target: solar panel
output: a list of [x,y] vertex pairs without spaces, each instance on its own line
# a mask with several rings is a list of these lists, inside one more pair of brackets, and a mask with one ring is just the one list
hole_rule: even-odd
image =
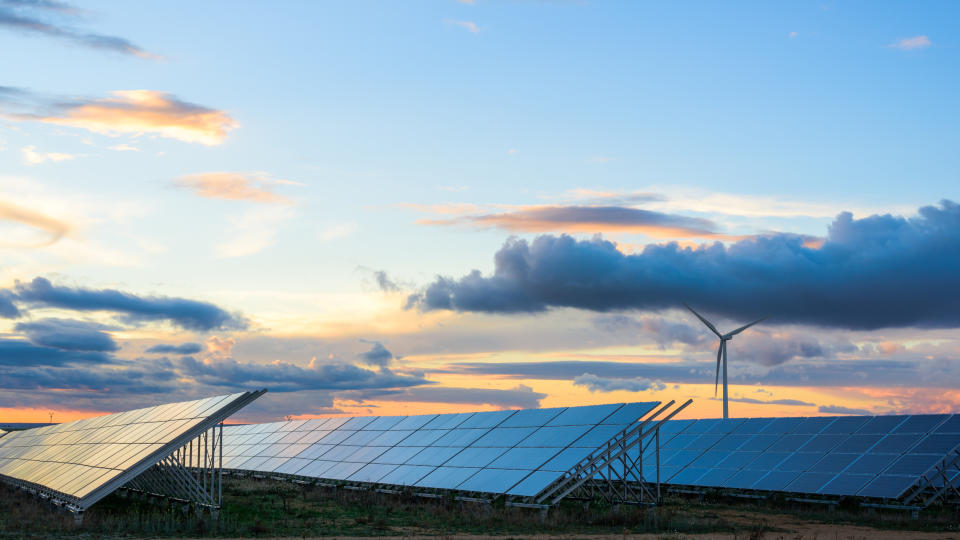
[[[669,484],[700,487],[746,489],[808,494],[849,495],[889,499],[899,498],[915,485],[926,482],[943,488],[944,477],[928,473],[953,452],[960,452],[960,415],[913,415],[909,416],[854,417],[764,418],[729,420],[668,421],[662,428],[662,433],[675,435],[661,438],[661,476]],[[654,464],[654,456],[650,453],[644,455],[645,467]],[[960,472],[951,473],[959,479]]]
[[[237,456],[226,462],[236,470],[355,482],[525,496],[535,495],[594,452],[602,448],[651,411],[658,403],[630,403],[605,405],[398,417],[355,417],[332,423],[328,421],[298,421],[295,428],[289,423],[276,423],[264,428],[246,426],[228,427],[224,440],[224,455]],[[249,437],[255,433],[265,433],[259,441]],[[619,471],[610,469],[614,475],[623,474],[621,465]]]
[[262,391],[232,394],[185,402],[173,403],[9,433],[0,440],[0,478],[13,484],[31,486],[81,511],[138,476],[179,449],[187,442],[195,438],[261,395]]

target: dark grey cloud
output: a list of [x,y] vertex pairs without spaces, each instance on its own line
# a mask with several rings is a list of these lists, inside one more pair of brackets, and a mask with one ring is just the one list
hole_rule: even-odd
[[[728,397],[728,401],[752,404],[772,405],[795,406],[816,406],[815,404],[799,400],[791,399],[779,399],[763,400],[745,397]],[[721,400],[721,398],[709,398],[715,400]],[[819,412],[827,412],[822,410]]]
[[440,277],[409,299],[408,308],[503,313],[534,313],[557,307],[570,307],[603,312],[629,309],[662,310],[679,306],[684,300],[711,314],[747,321],[768,314],[773,321],[865,330],[889,327],[960,327],[960,289],[956,281],[960,266],[960,205],[944,200],[939,205],[922,207],[914,218],[879,214],[855,220],[851,213],[840,213],[830,226],[821,248],[808,247],[800,235],[777,233],[738,241],[728,246],[720,244],[683,249],[675,243],[646,246],[641,253],[624,255],[613,243],[599,238],[581,241],[568,236],[539,236],[531,242],[510,238],[494,256],[495,272],[487,277],[476,270],[460,278]]
[[[0,339],[0,366],[15,366],[19,367],[40,366],[60,366],[74,364],[108,364],[114,362],[114,358],[108,353],[101,351],[77,350],[70,350],[41,346],[25,341],[17,339]],[[0,388],[4,385],[4,381],[0,380]]]
[[658,380],[653,380],[642,377],[628,378],[619,378],[601,377],[591,373],[585,373],[573,379],[574,386],[584,386],[591,392],[603,392],[626,391],[634,392],[657,391],[665,389],[666,385],[662,382]]
[[197,354],[203,350],[203,346],[199,343],[187,342],[188,343],[176,344],[160,344],[149,347],[145,351],[146,353],[155,354],[165,354],[184,355]]
[[15,297],[10,291],[0,290],[0,317],[12,319],[18,318],[22,315],[20,311],[13,301]]
[[420,387],[392,390],[377,390],[367,391],[363,390],[337,393],[338,398],[357,402],[362,404],[369,400],[411,402],[448,403],[475,405],[488,405],[501,408],[537,408],[547,394],[534,391],[531,387],[522,384],[510,389],[467,388],[457,387]]
[[397,388],[433,384],[424,378],[393,373],[385,369],[374,371],[348,364],[335,363],[325,364],[311,363],[307,368],[284,362],[275,362],[268,364],[242,363],[230,358],[199,361],[189,355],[179,359],[178,366],[180,371],[204,385],[233,388],[266,387],[275,392],[290,392],[300,390],[344,390],[382,388]]
[[15,325],[15,330],[26,335],[31,342],[37,345],[71,351],[90,351],[109,352],[118,350],[120,347],[109,333],[104,331],[109,328],[101,324],[85,321],[51,318],[22,322]]
[[69,25],[46,20],[45,15],[51,14],[55,16],[75,16],[80,12],[67,4],[52,1],[4,0],[0,4],[0,28],[61,39],[90,48],[104,50],[146,58],[156,58],[156,56],[126,39],[115,36],[93,33],[73,29]]
[[15,293],[18,299],[32,305],[61,308],[79,311],[107,311],[120,313],[125,321],[135,323],[150,321],[168,321],[187,330],[208,331],[219,329],[244,329],[247,323],[241,316],[230,313],[211,303],[175,297],[146,297],[111,289],[92,289],[54,285],[45,278],[38,277],[28,283],[16,282]]
[[394,355],[379,342],[375,341],[361,339],[360,342],[371,344],[371,350],[356,355],[363,363],[384,368],[388,367],[394,360]]
[[828,405],[826,406],[820,406],[818,410],[820,413],[831,414],[854,415],[875,415],[876,413],[867,409],[857,408],[851,408],[843,406],[833,405]]
[[[129,367],[122,369],[94,369],[71,366],[63,367],[40,366],[10,369],[3,365],[0,369],[2,374],[4,390],[21,390],[48,391],[53,388],[59,391],[87,391],[108,392],[116,396],[141,393],[146,394],[169,392],[176,383],[176,376],[172,371],[163,369],[152,369],[144,367]],[[61,399],[59,405],[71,407],[72,403]]]
[[[730,384],[761,384],[767,386],[808,387],[860,387],[864,386],[907,387],[960,387],[960,361],[953,359],[939,359],[929,360],[922,358],[853,360],[837,359],[826,361],[800,361],[769,367],[745,366],[730,358]],[[535,362],[457,362],[430,371],[434,374],[481,375],[518,379],[562,380],[570,381],[587,372],[599,377],[625,379],[642,378],[680,384],[702,384],[714,382],[715,364],[711,362],[684,361],[667,363],[656,363],[570,360]]]

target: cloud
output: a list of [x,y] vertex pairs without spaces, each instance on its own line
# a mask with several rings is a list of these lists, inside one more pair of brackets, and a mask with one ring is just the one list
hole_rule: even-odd
[[[763,400],[745,397],[729,397],[727,401],[753,404],[791,406],[816,406],[815,404],[799,400],[791,399],[781,399]],[[721,400],[721,398],[708,398],[715,400]],[[821,410],[820,412],[825,412]]]
[[[207,145],[217,145],[222,143],[229,132],[237,127],[237,123],[225,112],[184,101],[169,93],[150,90],[123,90],[111,92],[111,97],[96,99],[52,100],[21,90],[18,94],[10,93],[4,101],[10,106],[15,106],[28,112],[8,112],[4,115],[11,120],[40,122],[78,128],[106,135],[130,134],[135,135],[150,134],[182,141]],[[9,96],[20,96],[16,101]]]
[[641,253],[626,255],[605,239],[577,240],[568,236],[539,236],[532,241],[510,238],[494,256],[495,272],[488,277],[475,270],[458,279],[440,276],[408,300],[408,306],[425,310],[446,310],[497,313],[535,313],[562,306],[603,312],[630,309],[661,310],[676,307],[684,300],[710,313],[745,321],[769,314],[776,323],[797,323],[849,329],[875,329],[889,327],[928,327],[955,328],[960,326],[960,294],[954,278],[960,270],[960,205],[944,200],[939,206],[921,207],[917,216],[909,218],[879,214],[856,220],[849,212],[836,216],[820,248],[807,247],[802,236],[780,233],[746,239],[728,246],[718,243],[685,249],[674,243],[646,246]]
[[788,33],[788,37],[792,39],[798,36],[799,35],[797,31],[792,31]]
[[121,313],[124,319],[131,322],[156,321],[168,321],[184,329],[198,331],[208,331],[223,328],[246,328],[246,322],[242,317],[228,312],[211,303],[181,298],[160,296],[146,297],[111,289],[92,289],[54,285],[45,278],[38,277],[29,283],[17,282],[14,292],[20,300],[33,305],[68,309],[78,311],[105,311]]
[[279,207],[262,207],[254,208],[240,215],[230,218],[230,230],[233,238],[217,246],[216,251],[220,257],[231,258],[253,255],[273,245],[282,224],[294,217],[296,213],[289,207],[283,206]]
[[652,334],[657,344],[663,349],[677,343],[692,345],[701,343],[707,340],[708,336],[698,328],[682,322],[677,322],[661,317],[645,316],[638,319],[624,314],[611,314],[594,317],[591,321],[596,329],[615,334],[633,334],[638,335],[642,333]]
[[318,238],[324,242],[329,242],[347,237],[354,233],[357,229],[357,225],[354,223],[341,223],[322,228],[318,233]]
[[191,190],[200,197],[215,199],[245,201],[258,203],[279,204],[292,204],[291,199],[277,194],[270,190],[272,186],[278,184],[290,185],[292,182],[275,180],[263,173],[207,172],[183,176],[174,181],[174,185]]
[[584,373],[575,378],[573,382],[574,386],[585,386],[591,393],[598,392],[631,391],[629,392],[659,391],[666,388],[665,384],[658,380],[652,380],[640,377],[627,379],[619,378],[610,378],[602,377],[589,373]]
[[422,219],[417,223],[429,225],[467,225],[479,228],[497,228],[516,233],[546,232],[584,233],[613,232],[637,233],[659,238],[696,237],[727,237],[717,233],[715,224],[708,220],[621,206],[528,206],[508,212],[461,216],[450,219]]
[[864,415],[869,416],[877,414],[867,409],[859,408],[852,408],[836,405],[828,405],[818,407],[818,412],[826,414],[857,415]]
[[[17,339],[0,339],[0,366],[12,366],[17,368],[32,366],[62,366],[70,364],[104,364],[113,363],[114,359],[108,354],[102,351],[72,350],[42,346]],[[0,384],[5,388],[8,383],[7,378],[0,378]]]
[[79,156],[71,154],[51,152],[37,152],[35,146],[28,146],[21,149],[25,162],[30,165],[36,165],[47,161],[58,162],[74,159]]
[[19,309],[13,301],[16,297],[10,291],[0,290],[0,317],[11,319],[19,318],[22,314]]
[[41,231],[45,234],[46,238],[35,243],[21,244],[9,244],[5,242],[0,242],[0,246],[13,247],[44,247],[53,244],[71,232],[71,226],[65,222],[43,214],[8,202],[0,201],[0,220],[10,221],[22,224]]
[[476,34],[480,32],[480,28],[474,22],[448,19],[444,21],[446,24],[451,25],[457,26],[465,29],[472,33]]
[[[766,367],[745,364],[730,356],[730,384],[761,384],[767,386],[833,388],[861,387],[868,385],[875,387],[960,387],[960,365],[951,358],[933,361],[915,358],[900,360],[833,359],[828,362],[818,361],[802,361]],[[456,362],[430,371],[436,374],[450,374],[470,376],[496,376],[501,378],[568,381],[588,372],[600,377],[629,379],[640,377],[669,383],[714,385],[715,357],[706,361],[649,362],[638,356],[634,362],[593,360],[572,360],[529,362]]]
[[393,354],[383,346],[381,342],[362,339],[360,341],[364,343],[371,344],[371,350],[356,355],[360,361],[368,365],[377,366],[381,368],[385,368],[389,366],[395,358]]
[[109,150],[124,152],[130,151],[134,152],[138,152],[142,151],[138,148],[128,144],[119,144],[113,145],[108,147]]
[[531,387],[520,384],[510,389],[469,388],[457,387],[438,387],[434,386],[410,388],[399,390],[353,391],[336,394],[339,399],[356,401],[362,403],[368,400],[400,402],[416,402],[478,405],[489,405],[503,409],[520,408],[539,408],[541,400],[548,395],[534,391]]
[[380,270],[372,272],[374,280],[379,290],[383,292],[397,292],[401,290],[400,286],[395,281],[391,280],[385,271]]
[[198,360],[190,356],[185,356],[179,362],[180,372],[206,385],[236,389],[263,386],[275,392],[289,392],[301,390],[345,390],[379,388],[392,388],[432,384],[424,378],[397,374],[384,369],[374,371],[347,364],[320,364],[312,361],[308,367],[302,367],[289,363],[277,361],[267,364],[242,363],[230,358]]
[[60,15],[77,15],[80,11],[67,4],[48,0],[3,0],[0,4],[0,26],[26,33],[36,34],[61,39],[90,48],[109,51],[143,58],[154,59],[160,58],[123,38],[107,35],[78,31],[65,26],[44,21],[30,13],[31,10],[44,10]]
[[175,345],[171,344],[160,344],[149,347],[145,351],[146,353],[155,354],[165,354],[184,355],[197,354],[203,350],[203,346],[198,343],[189,342]]
[[88,351],[111,352],[120,348],[111,335],[105,332],[108,327],[101,324],[84,321],[52,318],[33,321],[17,323],[14,330],[24,333],[31,342],[37,345],[71,351]]
[[235,339],[231,338],[221,338],[217,336],[211,336],[206,340],[205,344],[210,354],[219,357],[228,357],[232,354],[232,350],[236,343]]
[[889,45],[889,47],[903,50],[913,50],[925,48],[930,46],[933,44],[928,37],[924,35],[920,35],[912,37],[900,39]]

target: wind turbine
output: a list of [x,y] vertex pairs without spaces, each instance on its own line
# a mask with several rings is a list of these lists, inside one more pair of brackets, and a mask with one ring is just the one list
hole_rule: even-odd
[[767,317],[762,318],[734,330],[725,334],[721,334],[714,325],[698,313],[690,306],[685,303],[683,304],[720,339],[717,355],[717,368],[715,382],[715,395],[716,395],[721,366],[721,357],[722,359],[723,381],[723,419],[729,418],[728,409],[728,394],[727,361],[727,353],[726,342],[732,339],[732,337],[742,332],[752,326],[766,319]]

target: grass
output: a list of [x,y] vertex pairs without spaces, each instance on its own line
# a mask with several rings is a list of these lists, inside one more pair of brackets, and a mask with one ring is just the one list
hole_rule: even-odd
[[892,512],[868,516],[852,508],[831,513],[824,510],[799,510],[708,498],[703,504],[694,499],[671,499],[658,508],[624,506],[620,508],[594,503],[587,507],[573,500],[550,510],[544,520],[537,510],[456,501],[451,498],[427,499],[406,495],[380,494],[368,491],[336,490],[265,480],[224,478],[224,504],[219,520],[182,511],[179,505],[170,506],[112,495],[88,510],[80,527],[74,524],[72,515],[8,486],[0,486],[0,538],[85,537],[89,538],[192,537],[425,536],[445,537],[468,534],[506,536],[545,535],[621,535],[652,533],[671,538],[698,533],[732,533],[745,538],[758,537],[765,532],[784,531],[772,526],[783,513],[807,520],[921,530],[957,531],[956,515],[949,512],[922,514],[921,520],[911,520],[908,514]]

